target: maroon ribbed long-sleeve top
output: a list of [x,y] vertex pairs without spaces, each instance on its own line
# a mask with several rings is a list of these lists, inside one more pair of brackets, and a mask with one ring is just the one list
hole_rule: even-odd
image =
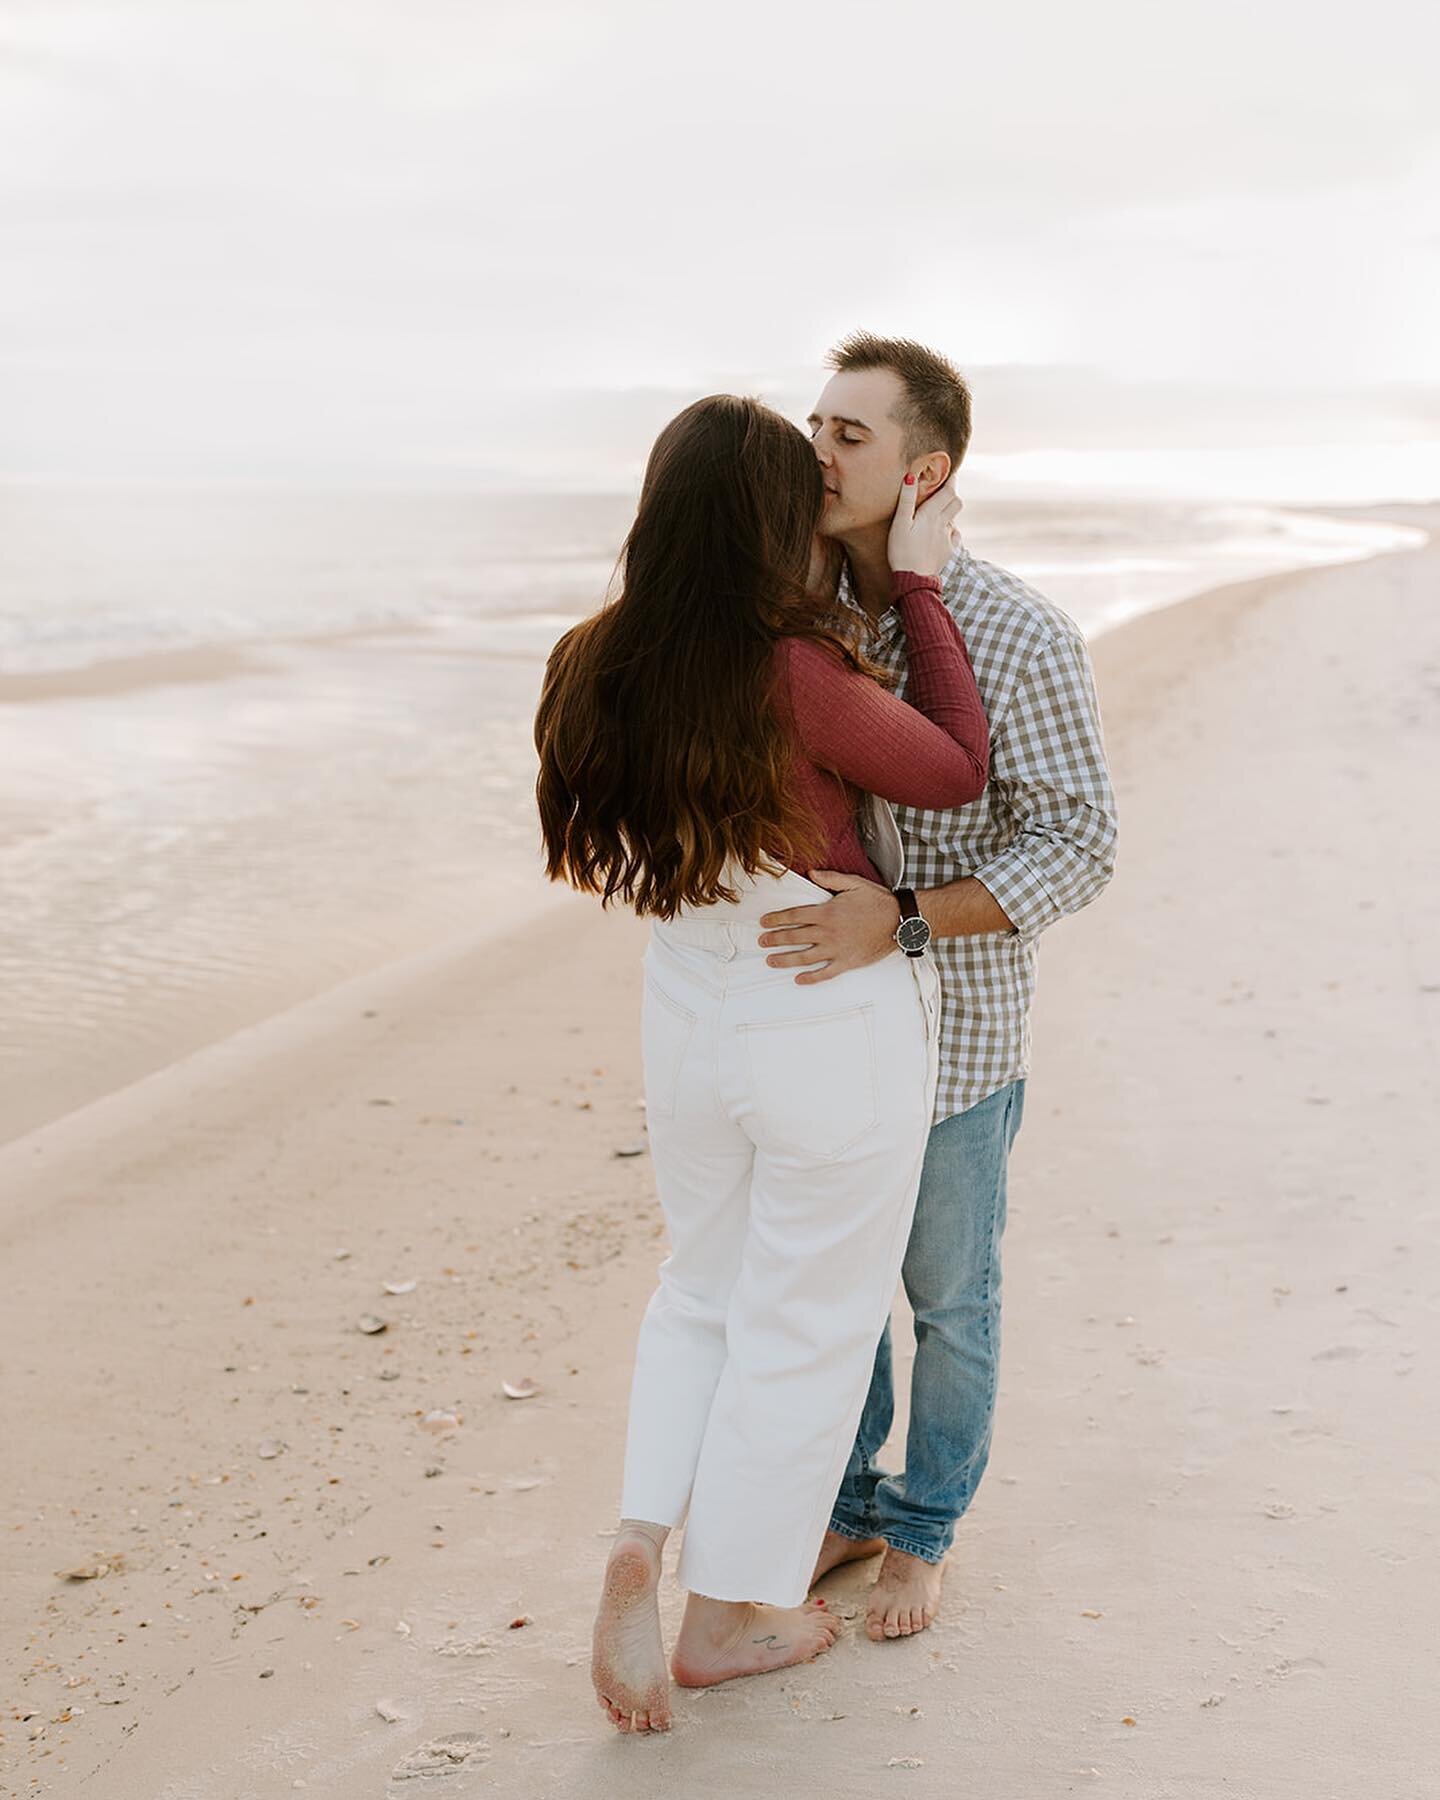
[[989,726],[962,634],[943,602],[939,580],[907,572],[892,574],[892,599],[900,613],[906,637],[907,698],[902,700],[869,677],[845,665],[824,644],[804,638],[784,638],[778,648],[777,700],[797,742],[793,776],[803,796],[823,824],[827,840],[824,860],[813,865],[877,880],[882,879],[864,851],[857,824],[857,789],[895,802],[930,808],[963,806],[979,797],[988,778]]

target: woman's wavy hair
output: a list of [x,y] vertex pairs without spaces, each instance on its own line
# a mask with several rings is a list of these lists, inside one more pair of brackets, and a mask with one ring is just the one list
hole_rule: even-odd
[[819,858],[824,848],[819,822],[798,797],[790,774],[792,740],[775,702],[776,645],[783,636],[803,636],[823,642],[852,667],[874,673],[857,649],[856,637],[805,590],[812,544],[823,506],[823,476],[811,444],[799,429],[757,400],[718,394],[693,403],[664,428],[650,453],[636,516],[617,565],[618,584],[599,611],[561,637],[550,656],[534,728],[540,766],[536,792],[549,877],[666,920],[680,908],[736,898],[725,877],[737,865],[748,875]]

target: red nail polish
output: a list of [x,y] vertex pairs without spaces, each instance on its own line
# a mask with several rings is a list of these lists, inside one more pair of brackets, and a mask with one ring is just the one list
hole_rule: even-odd
[[907,474],[904,478],[905,485],[914,485],[915,481],[914,474]]

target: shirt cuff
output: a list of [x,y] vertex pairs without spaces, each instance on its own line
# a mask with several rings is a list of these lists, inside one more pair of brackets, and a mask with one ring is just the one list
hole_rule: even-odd
[[1058,905],[1038,868],[1023,850],[1013,846],[984,866],[973,871],[973,877],[984,886],[1011,921],[1017,935],[1025,940],[1035,937],[1061,917],[1064,909]]

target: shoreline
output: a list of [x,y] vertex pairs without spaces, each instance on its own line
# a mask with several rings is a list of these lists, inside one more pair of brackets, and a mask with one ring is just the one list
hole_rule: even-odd
[[262,1077],[270,1062],[334,1049],[333,1039],[346,1037],[357,1017],[380,1016],[387,1005],[417,988],[443,990],[455,969],[492,958],[503,964],[541,962],[558,928],[584,929],[599,904],[559,887],[543,889],[524,927],[498,925],[486,932],[469,929],[427,948],[391,958],[324,989],[279,1006],[28,1131],[0,1143],[0,1233],[21,1221],[7,1206],[11,1182],[43,1165],[99,1154],[111,1136],[131,1134],[184,1109],[196,1097]]
[[[377,639],[413,637],[424,642],[440,630],[433,618],[420,616],[343,626],[327,631],[202,640],[133,653],[100,656],[83,664],[31,669],[0,667],[0,705],[24,705],[58,700],[121,696],[153,687],[211,681],[272,669],[275,659],[296,648],[330,648]],[[1389,506],[1308,506],[1235,502],[1239,508],[1344,523],[1409,526],[1414,522],[1403,514],[1425,514],[1432,509],[1424,503],[1402,502]],[[1173,598],[1140,605],[1140,610],[1100,622],[1086,633],[1092,644],[1138,617],[1195,600],[1236,582],[1218,583],[1196,573],[1201,585]],[[1299,563],[1239,580],[1253,580],[1405,552],[1405,546],[1380,545],[1365,555]],[[524,611],[514,614],[477,615],[475,623],[527,618]],[[1189,505],[1217,507],[1228,503],[1195,501]],[[483,653],[502,656],[507,653],[498,646]],[[1035,586],[1044,593],[1044,577],[1038,577]]]
[[[0,1145],[19,1142],[220,1043],[236,1032],[246,1033],[379,971],[427,960],[435,948],[382,951],[378,959],[317,988],[299,980],[300,960],[292,955],[290,972],[253,970],[252,979],[224,996],[210,997],[211,1020],[198,1033],[190,1022],[174,1023],[171,1051],[148,1047],[161,1021],[150,1023],[139,1047],[116,1051],[110,1074],[87,1075],[79,1083],[69,1072],[41,1105],[21,1110]],[[357,627],[333,634],[159,653],[146,657],[121,659],[74,672],[59,671],[0,677],[0,704],[108,696],[171,683],[196,683],[273,670],[264,653],[279,654],[287,644],[327,646],[423,635],[421,623]],[[1315,565],[1229,583],[1158,605],[1100,629],[1090,641],[1103,697],[1106,663],[1126,664],[1131,632],[1144,641],[1148,622],[1187,608],[1225,609],[1271,583],[1303,578]],[[532,890],[525,872],[512,869],[496,891],[497,903],[545,913],[560,896],[545,884],[537,863]],[[1407,505],[1350,509],[1374,522],[1424,530],[1440,517],[1440,508]],[[440,953],[461,956],[509,929],[502,921],[481,932],[443,927]],[[1323,568],[1365,567],[1414,550],[1381,550],[1367,558],[1317,566]],[[1164,669],[1150,669],[1146,681],[1165,681]],[[76,1087],[95,1090],[77,1103],[72,1097]],[[1323,516],[1340,516],[1338,509],[1314,509]]]
[[[101,1790],[119,1800],[258,1800],[303,1782],[312,1798],[407,1792],[419,1760],[455,1746],[458,1781],[517,1794],[868,1791],[891,1770],[928,1800],[980,1782],[1005,1795],[1089,1790],[1140,1800],[1218,1793],[1410,1792],[1440,1751],[1425,1693],[1425,1632],[1440,1592],[1422,1410],[1440,1340],[1422,1271],[1440,1243],[1427,1185],[1440,847],[1416,840],[1440,642],[1437,547],[1237,585],[1132,621],[1096,644],[1096,675],[1123,823],[1119,874],[1100,903],[1046,935],[1028,1111],[1012,1165],[1002,1386],[992,1467],[956,1541],[940,1621],[917,1639],[876,1647],[853,1629],[830,1656],[782,1675],[677,1698],[676,1732],[651,1745],[611,1733],[587,1689],[588,1616],[615,1509],[632,1336],[664,1241],[639,1132],[638,922],[565,894],[559,916],[487,945],[371,972],[0,1150],[7,1285],[6,1483],[6,1755],[38,1794]],[[828,1579],[830,1604],[853,1622],[870,1572],[861,1564]],[[507,1401],[501,1381],[534,1376],[535,1399]],[[107,1574],[64,1582],[53,1573],[91,1561]],[[661,1608],[672,1635],[680,1598],[667,1577]]]
[[117,697],[155,687],[219,681],[243,674],[268,672],[276,666],[274,658],[296,648],[330,648],[377,639],[425,636],[431,628],[423,618],[410,622],[380,623],[347,627],[329,632],[205,642],[130,655],[109,657],[79,666],[47,669],[0,671],[0,705],[26,705],[60,700]]

